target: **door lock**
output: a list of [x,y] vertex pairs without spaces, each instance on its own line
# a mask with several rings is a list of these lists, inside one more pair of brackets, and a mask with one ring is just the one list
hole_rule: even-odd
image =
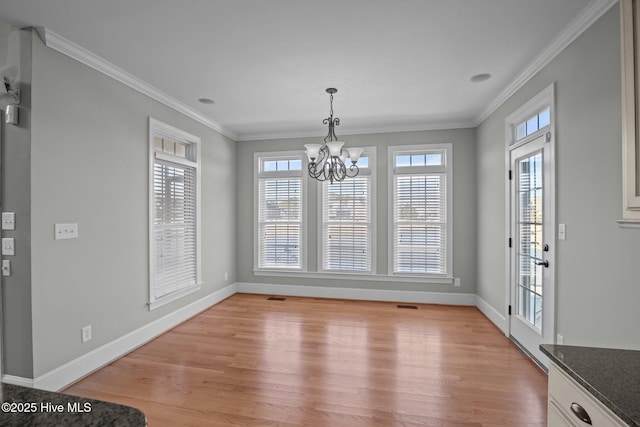
[[536,261],[535,264],[537,265],[541,265],[545,267],[546,268],[550,267],[549,266],[549,261],[545,260],[543,261]]

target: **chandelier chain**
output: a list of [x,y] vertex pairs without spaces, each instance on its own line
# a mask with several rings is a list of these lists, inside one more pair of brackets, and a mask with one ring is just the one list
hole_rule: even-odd
[[333,116],[333,95],[331,92],[330,97],[330,118],[334,117]]

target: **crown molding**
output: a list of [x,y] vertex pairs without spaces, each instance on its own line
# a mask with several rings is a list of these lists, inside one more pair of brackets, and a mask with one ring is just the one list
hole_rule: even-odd
[[[537,73],[549,63],[581,34],[615,4],[619,0],[592,0],[551,43],[547,45],[487,107],[472,121],[435,122],[403,126],[369,127],[348,130],[345,135],[439,130],[477,127],[529,81]],[[196,110],[100,57],[46,28],[35,28],[36,32],[47,46],[88,66],[181,113],[235,141],[244,141],[312,137],[320,135],[316,132],[304,131],[265,132],[259,133],[233,133]]]
[[547,65],[561,52],[615,4],[618,3],[618,0],[592,0],[565,28],[562,32],[551,41],[520,73],[499,95],[494,101],[487,106],[475,120],[474,126],[478,126],[485,120],[541,70]]
[[237,140],[237,136],[225,129],[219,124],[196,110],[131,74],[65,38],[46,28],[34,28],[46,46],[55,50],[88,66],[161,103],[223,135],[227,136],[233,140]]
[[[340,130],[340,136],[371,134],[379,134],[401,132],[411,132],[458,129],[475,128],[476,126],[475,122],[469,121],[442,121],[438,122],[411,124],[392,126],[351,128]],[[299,130],[295,131],[271,132],[238,134],[238,139],[235,141],[248,141],[315,137],[323,137],[327,134],[320,131],[305,131]]]

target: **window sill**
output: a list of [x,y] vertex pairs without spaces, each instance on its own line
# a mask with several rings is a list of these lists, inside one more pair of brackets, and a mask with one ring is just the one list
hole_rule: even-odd
[[165,295],[156,300],[152,302],[148,302],[149,312],[165,305],[169,303],[177,300],[187,295],[197,291],[201,289],[201,283],[197,283],[186,288],[181,289],[172,293]]
[[639,228],[640,230],[640,219],[620,219],[622,220],[617,220],[619,227],[624,228]]
[[350,280],[370,281],[391,282],[421,283],[453,285],[454,277],[429,275],[422,276],[412,275],[387,275],[377,274],[355,273],[312,272],[272,270],[257,270],[253,269],[254,276],[285,277],[289,277],[315,279],[327,279]]

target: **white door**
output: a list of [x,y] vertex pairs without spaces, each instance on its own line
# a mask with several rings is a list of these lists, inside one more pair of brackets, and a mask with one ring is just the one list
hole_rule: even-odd
[[552,210],[553,189],[551,175],[553,164],[551,155],[550,132],[545,132],[526,139],[510,150],[511,179],[510,184],[511,217],[510,282],[510,336],[525,350],[544,366],[548,368],[548,360],[539,349],[541,343],[555,343],[554,306],[554,269],[552,264],[555,227],[551,223],[554,217]]

